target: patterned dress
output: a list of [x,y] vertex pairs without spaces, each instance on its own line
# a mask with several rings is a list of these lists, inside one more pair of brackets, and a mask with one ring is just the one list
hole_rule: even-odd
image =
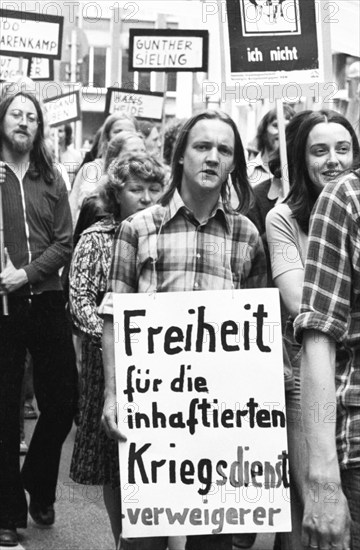
[[80,380],[80,413],[70,469],[70,476],[75,482],[88,485],[101,485],[106,484],[119,485],[119,472],[117,443],[107,437],[101,426],[101,418],[104,400],[104,379],[101,349],[101,340],[103,321],[97,314],[97,308],[101,301],[105,291],[108,272],[110,264],[114,235],[117,225],[112,218],[105,218],[84,231],[75,250],[71,264],[69,281],[70,289],[70,310],[74,324],[82,332],[82,370]]

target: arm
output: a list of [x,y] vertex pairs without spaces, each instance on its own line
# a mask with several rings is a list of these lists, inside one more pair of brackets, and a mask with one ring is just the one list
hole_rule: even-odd
[[104,234],[92,232],[88,234],[83,235],[75,249],[70,268],[69,283],[69,288],[70,310],[74,323],[81,331],[94,337],[100,342],[102,333],[103,321],[97,312],[98,298],[100,294],[104,289],[106,278],[106,265],[110,255],[110,251],[107,247],[110,243],[101,238]]
[[116,390],[115,364],[114,343],[113,317],[109,315],[105,315],[104,322],[102,343],[103,351],[103,360],[105,384],[104,396],[105,398],[102,419],[102,424],[108,437],[120,441],[126,441],[126,438],[117,427],[117,413]]
[[[306,442],[309,455],[309,472],[308,487],[305,493],[305,505],[303,521],[303,545],[318,543],[320,548],[330,543],[340,549],[350,548],[350,515],[346,498],[342,492],[339,467],[337,456],[335,434],[336,419],[335,364],[336,356],[335,343],[331,338],[327,339],[325,335],[315,330],[305,330],[304,335],[301,374],[301,406],[303,413]],[[334,410],[333,422],[329,422],[329,408]]]
[[280,275],[274,279],[274,283],[279,290],[283,301],[287,310],[293,319],[298,315],[301,302],[302,290],[304,275],[304,269],[295,269],[297,270],[288,271]]

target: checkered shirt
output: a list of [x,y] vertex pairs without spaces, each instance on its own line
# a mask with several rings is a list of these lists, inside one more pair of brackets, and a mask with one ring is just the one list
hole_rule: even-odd
[[112,262],[109,275],[107,292],[99,309],[101,315],[112,314],[112,293],[160,292],[210,290],[265,287],[266,283],[266,263],[262,242],[254,225],[243,215],[225,212],[221,199],[208,220],[200,224],[183,202],[177,190],[167,206],[155,205],[130,217],[122,223],[115,237]]
[[348,353],[337,354],[336,374],[337,402],[337,445],[339,461],[342,468],[360,467],[360,178],[355,174],[350,174],[337,183],[329,184],[322,193],[315,207],[310,228],[308,253],[305,270],[305,278],[301,309],[295,321],[295,336],[300,342],[303,329],[314,329],[327,334],[337,342],[342,344]]

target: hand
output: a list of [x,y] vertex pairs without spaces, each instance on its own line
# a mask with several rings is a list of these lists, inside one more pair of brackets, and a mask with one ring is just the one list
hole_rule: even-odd
[[[342,491],[340,484],[330,483],[319,483],[314,485],[318,488],[309,492],[305,498],[305,504],[302,528],[302,542],[304,547],[324,549],[350,550],[350,531],[351,519],[348,504],[345,496]],[[335,485],[338,489],[334,492]]]
[[4,260],[5,268],[1,271],[0,276],[0,294],[4,294],[13,292],[28,282],[27,274],[24,269],[16,269],[13,264],[9,256],[7,249],[5,247],[5,256]]
[[108,437],[117,441],[121,441],[125,442],[127,439],[120,431],[117,427],[117,406],[116,397],[115,393],[105,397],[104,407],[101,422],[103,427]]
[[6,166],[4,162],[0,161],[0,185],[5,182],[6,174]]

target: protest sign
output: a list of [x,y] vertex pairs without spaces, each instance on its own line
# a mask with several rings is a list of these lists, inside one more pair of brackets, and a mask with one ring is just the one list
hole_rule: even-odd
[[129,48],[129,71],[189,71],[193,72],[198,71],[206,72],[208,67],[208,31],[197,30],[149,29],[130,29]]
[[118,427],[128,439],[119,445],[123,536],[129,537],[252,532],[290,531],[289,481],[279,297],[276,289],[124,294],[114,294],[114,324]]
[[324,81],[324,75],[321,28],[317,23],[315,0],[308,0],[304,2],[297,0],[272,0],[268,2],[263,0],[226,0],[230,47],[231,78],[242,83],[256,83],[260,85],[267,85],[273,82],[284,84],[294,82],[298,84],[303,84]]
[[63,26],[63,17],[29,12],[0,9],[0,53],[12,56],[25,57],[45,57],[53,59],[60,59],[61,53]]
[[141,119],[142,118],[150,118],[156,120],[161,120],[163,110],[164,94],[160,92],[136,91],[123,88],[116,88],[112,87],[107,90],[105,111],[107,115],[119,112]]
[[22,66],[20,68],[20,61],[19,57],[14,57],[2,55],[0,57],[0,81],[10,81],[14,80],[20,76],[28,73],[29,60],[25,58],[22,62]]
[[48,81],[54,79],[54,63],[52,59],[44,58],[31,58],[29,67],[28,72],[28,76],[34,81]]
[[80,106],[79,90],[61,95],[45,100],[43,106],[47,122],[51,127],[55,127],[65,123],[81,119]]

